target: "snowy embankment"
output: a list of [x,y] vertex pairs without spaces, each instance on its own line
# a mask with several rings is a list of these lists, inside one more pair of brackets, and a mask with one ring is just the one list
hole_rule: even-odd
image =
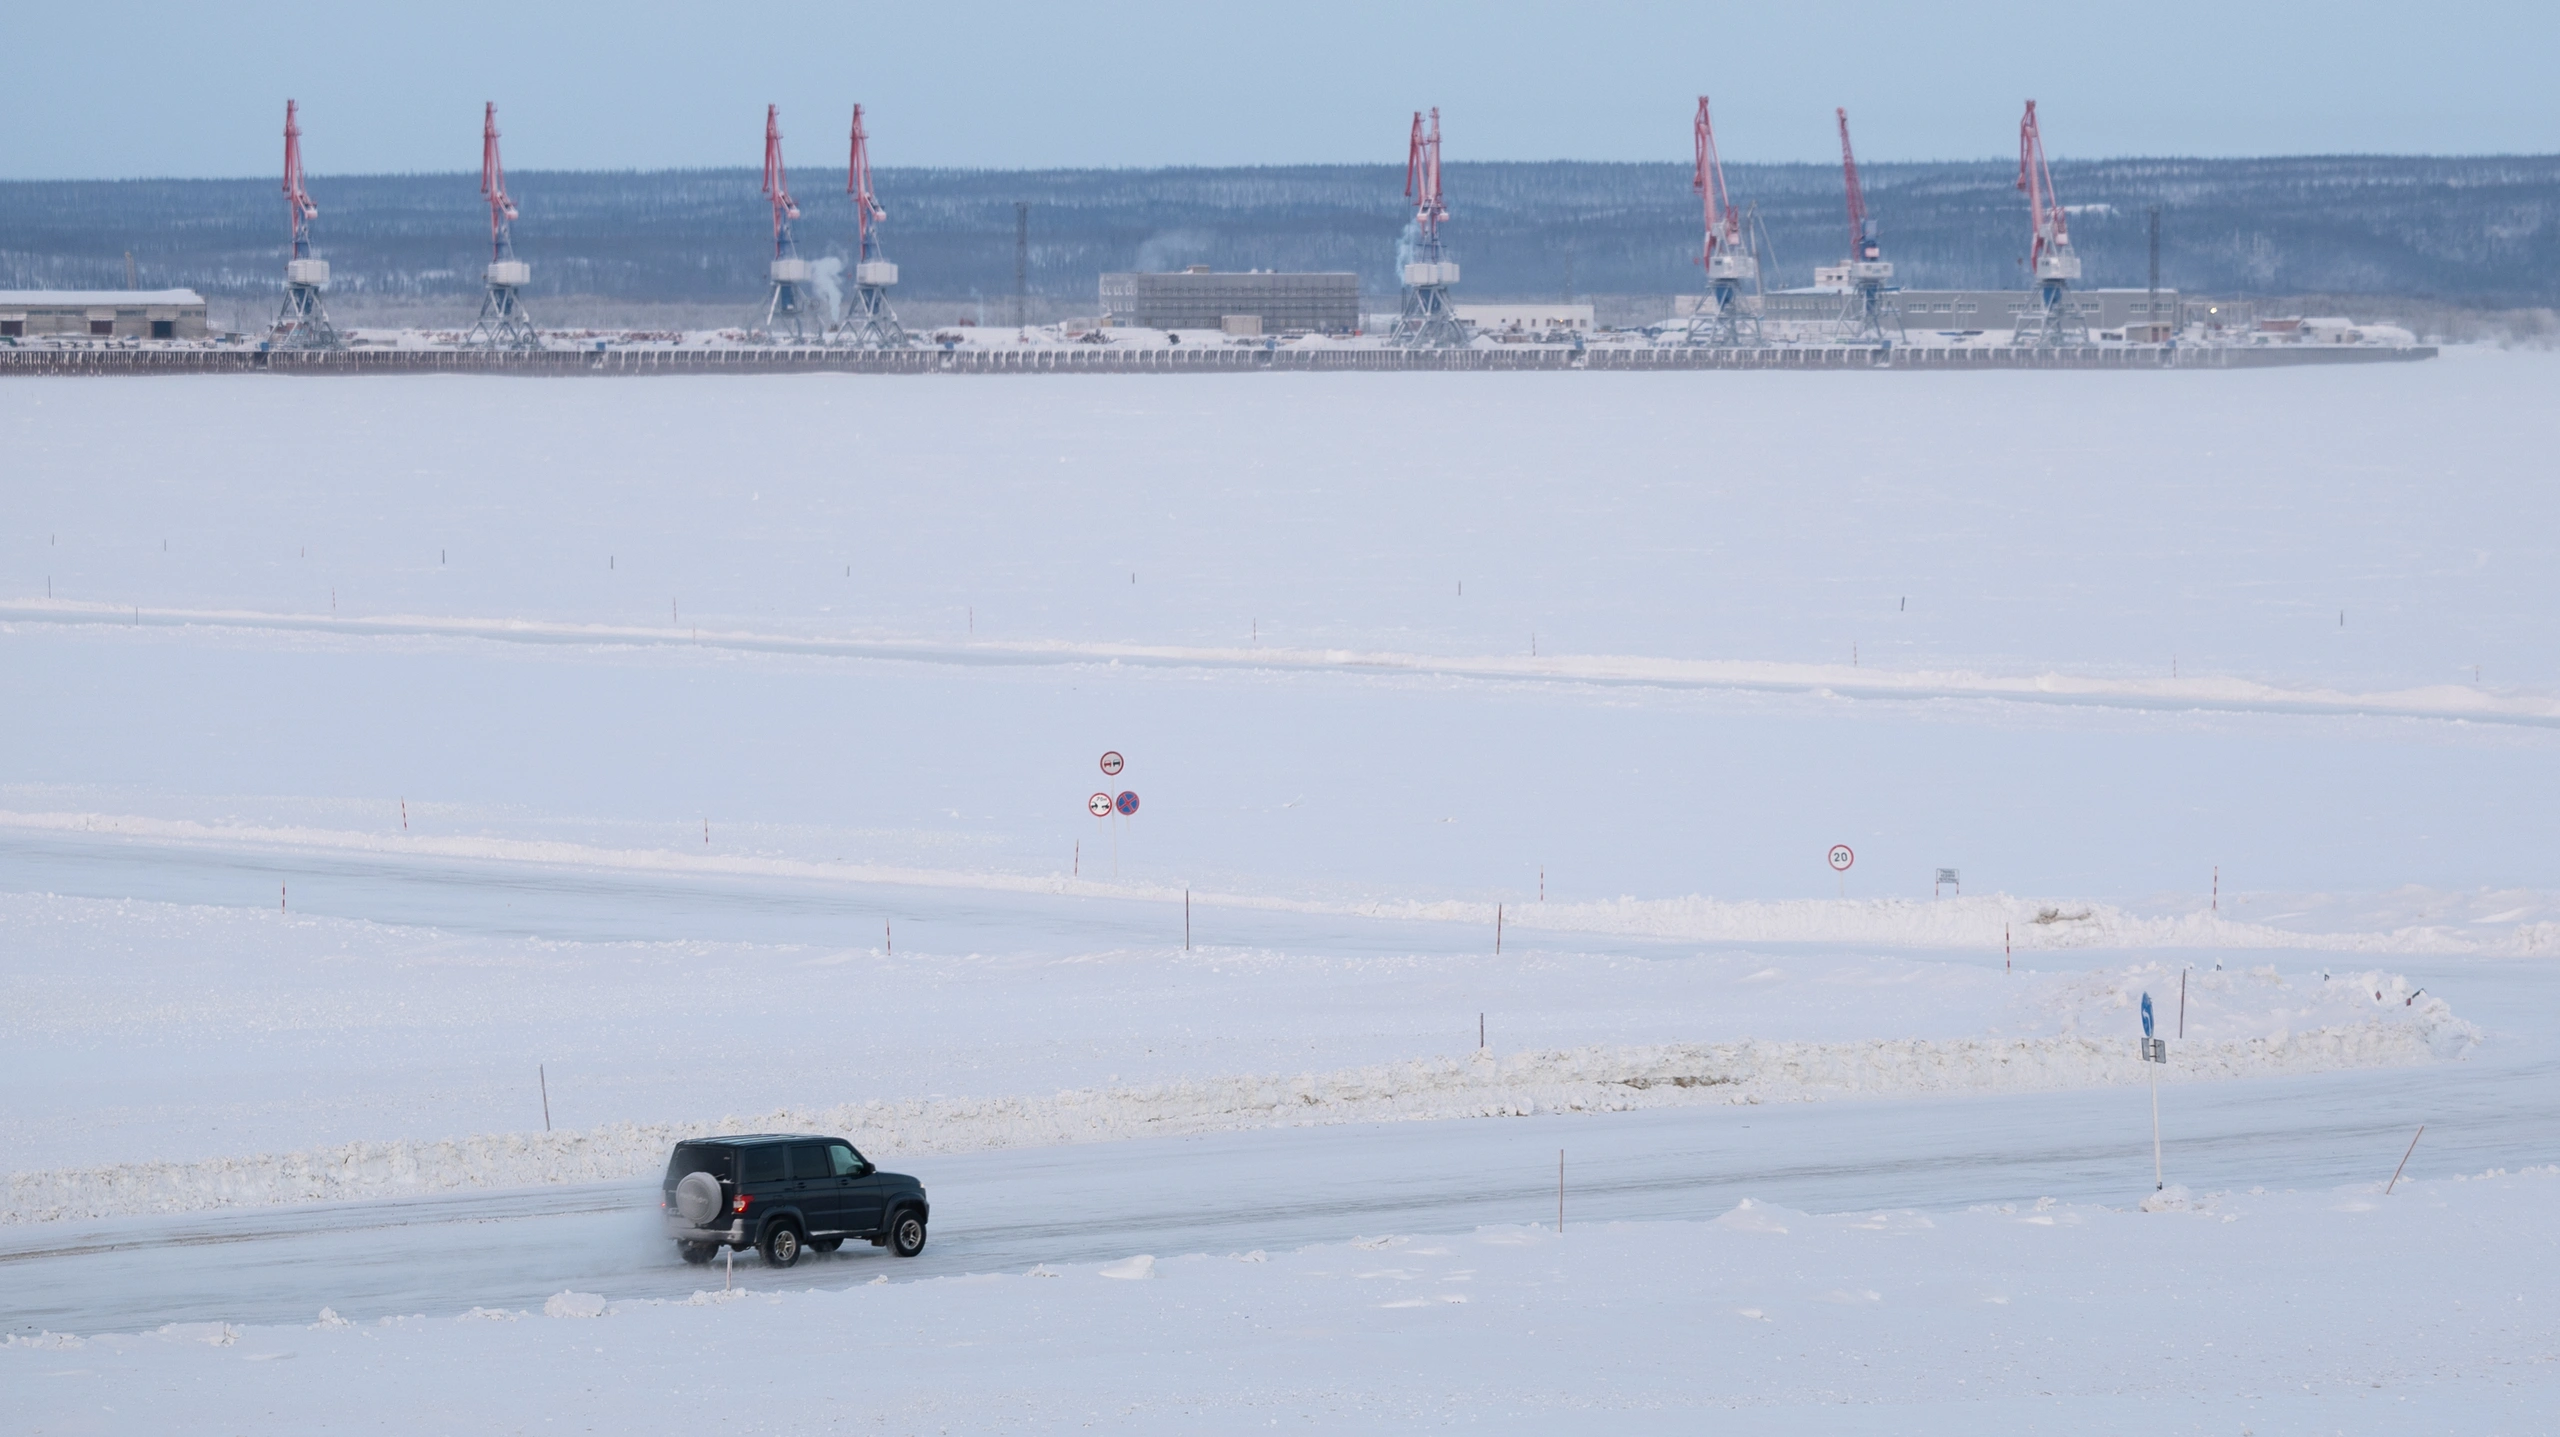
[[[616,1123],[576,1132],[491,1134],[460,1139],[349,1144],[320,1150],[184,1163],[141,1163],[9,1175],[0,1222],[27,1222],[295,1202],[357,1200],[443,1190],[635,1179],[659,1172],[672,1142],[719,1131],[818,1131],[848,1135],[879,1158],[1301,1125],[1607,1112],[1702,1103],[1760,1103],[1904,1095],[2050,1091],[2144,1082],[2148,1075],[2129,1040],[2110,1036],[1831,1043],[1767,1042],[1618,1046],[1410,1061],[1293,1077],[1237,1076],[1019,1098],[889,1100],[742,1115],[708,1123]],[[2417,1064],[2466,1051],[2478,1032],[2430,997],[2391,1017],[2257,1037],[2180,1043],[2162,1077],[2175,1083]]]
[[[2475,934],[2452,924],[2417,924],[2376,931],[2304,932],[2227,919],[2214,912],[2142,917],[2113,904],[1992,894],[1928,899],[1728,900],[1707,896],[1508,905],[1500,916],[1507,929],[1723,943],[1847,943],[1976,950],[2149,949],[2295,950],[2373,954],[2531,956],[2560,951],[2560,922],[2518,923]],[[343,854],[538,866],[574,871],[800,881],[1191,903],[1200,907],[1494,926],[1497,904],[1478,900],[1329,901],[1072,877],[833,861],[780,853],[701,853],[483,835],[455,836],[197,821],[118,813],[0,810],[0,830],[122,838],[194,847],[278,854]]]
[[2436,684],[2366,692],[2330,687],[2291,687],[2231,676],[2136,678],[2055,673],[1993,674],[1963,669],[1897,669],[1855,664],[1669,658],[1636,654],[1518,656],[1445,654],[1253,645],[1248,647],[972,638],[964,643],[886,634],[860,636],[404,614],[371,616],[21,600],[0,603],[0,623],[87,624],[337,635],[352,638],[464,638],[545,646],[653,647],[983,666],[1092,664],[1177,669],[1390,674],[1496,682],[1725,690],[1871,700],[1988,700],[2074,707],[2221,713],[2399,717],[2560,728],[2560,696],[2519,690],[2493,691],[2474,684]]

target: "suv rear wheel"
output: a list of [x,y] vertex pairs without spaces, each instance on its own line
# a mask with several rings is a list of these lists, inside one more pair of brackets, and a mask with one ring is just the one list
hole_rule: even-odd
[[798,1260],[802,1249],[802,1238],[796,1227],[787,1222],[778,1222],[767,1229],[759,1245],[762,1256],[768,1265],[778,1268],[788,1268]]
[[902,1209],[893,1216],[890,1226],[888,1245],[893,1255],[904,1258],[916,1256],[926,1245],[926,1228],[922,1219],[912,1209]]

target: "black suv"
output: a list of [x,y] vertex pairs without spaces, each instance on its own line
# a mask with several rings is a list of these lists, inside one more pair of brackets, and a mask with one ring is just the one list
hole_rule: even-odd
[[687,1263],[706,1263],[721,1247],[757,1249],[772,1267],[791,1267],[805,1247],[832,1253],[849,1237],[865,1239],[902,1257],[913,1257],[925,1247],[929,1207],[923,1186],[913,1177],[880,1172],[844,1139],[809,1135],[757,1134],[686,1140],[673,1149],[662,1190],[667,1229]]

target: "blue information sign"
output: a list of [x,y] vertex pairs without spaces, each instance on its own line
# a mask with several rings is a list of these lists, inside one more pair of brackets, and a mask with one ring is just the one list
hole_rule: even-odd
[[[2141,1015],[2143,1030],[2146,1038],[2153,1036],[2154,1030],[2153,1004],[2146,991],[2141,998]],[[1124,802],[1128,796],[1124,795]]]

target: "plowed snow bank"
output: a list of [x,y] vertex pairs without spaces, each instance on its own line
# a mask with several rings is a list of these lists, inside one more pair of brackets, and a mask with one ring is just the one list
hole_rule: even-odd
[[[716,1123],[608,1125],[579,1132],[496,1134],[432,1142],[357,1143],[322,1150],[186,1163],[145,1163],[10,1175],[0,1221],[25,1222],[310,1201],[345,1201],[430,1191],[632,1179],[660,1171],[673,1141],[714,1131],[819,1131],[848,1135],[880,1158],[1279,1126],[1625,1110],[1702,1103],[1749,1103],[1925,1093],[2048,1091],[2144,1082],[2146,1075],[2129,1039],[2072,1037],[1835,1043],[1757,1042],[1592,1048],[1410,1061],[1292,1077],[1238,1076],[1028,1098],[893,1100],[746,1115]],[[2238,1040],[2177,1043],[2164,1077],[2179,1082],[2415,1064],[2462,1052],[2475,1030],[2434,1003],[2419,1022],[2363,1022]]]

